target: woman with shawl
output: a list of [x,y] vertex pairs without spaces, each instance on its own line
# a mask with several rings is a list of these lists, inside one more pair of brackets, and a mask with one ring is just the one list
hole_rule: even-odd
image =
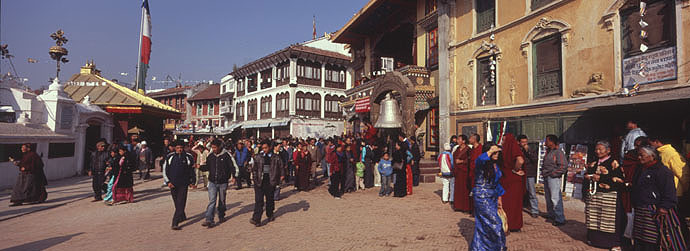
[[499,183],[502,173],[499,167],[500,161],[501,149],[496,145],[492,143],[488,143],[484,146],[483,153],[476,161],[475,178],[475,186],[472,191],[474,198],[474,212],[475,220],[474,235],[469,250],[473,251],[496,250],[506,250],[506,237],[502,225],[504,224],[498,214],[498,210],[502,205],[502,197],[505,191]]

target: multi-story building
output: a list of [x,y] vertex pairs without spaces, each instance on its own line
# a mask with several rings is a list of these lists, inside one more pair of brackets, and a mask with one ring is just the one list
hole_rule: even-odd
[[439,97],[448,101],[451,134],[477,133],[496,136],[499,130],[525,135],[535,140],[541,140],[547,134],[557,134],[567,145],[578,144],[592,145],[596,140],[611,139],[615,147],[619,142],[618,137],[625,134],[625,121],[635,119],[647,133],[667,140],[681,149],[682,140],[688,141],[690,116],[687,108],[690,103],[690,38],[685,31],[690,25],[690,1],[662,0],[642,1],[647,4],[641,9],[641,1],[609,0],[603,1],[546,0],[514,1],[459,0],[455,1],[439,1],[439,10],[447,14],[449,22],[440,33],[449,38],[447,43],[441,45],[440,56],[448,59],[448,82],[440,82],[450,90]]
[[295,44],[240,67],[224,78],[231,85],[230,89],[234,91],[233,112],[226,113],[233,117],[234,127],[240,128],[245,137],[251,136],[264,138],[292,136],[297,137],[325,137],[342,134],[343,130],[343,114],[339,103],[345,99],[344,90],[351,85],[352,79],[349,67],[351,59],[344,46],[330,42],[326,36],[299,44]]
[[438,151],[440,129],[438,116],[440,107],[435,94],[444,91],[439,84],[439,72],[447,72],[447,63],[439,57],[439,43],[443,42],[438,35],[438,29],[441,24],[435,1],[417,0],[371,0],[357,13],[333,37],[333,42],[348,44],[353,56],[352,66],[355,78],[353,87],[346,90],[347,97],[343,105],[348,114],[348,121],[352,121],[351,130],[357,132],[362,121],[369,121],[376,124],[379,114],[379,104],[390,93],[398,102],[403,121],[401,131],[407,136],[415,135],[428,154]]
[[[525,134],[536,142],[548,134],[556,134],[569,146],[573,144],[590,144],[599,139],[616,139],[625,133],[624,122],[631,119],[639,120],[643,129],[671,142],[679,148],[685,142],[690,142],[690,118],[687,112],[690,94],[690,36],[684,35],[685,28],[690,26],[690,0],[649,0],[641,11],[641,1],[611,0],[601,1],[548,0],[503,1],[493,0],[371,0],[341,29],[334,35],[334,42],[349,44],[353,54],[354,87],[346,91],[348,98],[344,105],[375,123],[378,115],[378,104],[386,93],[393,93],[400,103],[405,134],[425,135],[426,150],[431,150],[454,134],[478,133],[495,141],[502,132]],[[425,105],[423,95],[432,91],[439,95]],[[420,122],[426,111],[426,122]],[[412,68],[413,73],[404,73]]]
[[233,122],[234,118],[234,107],[233,103],[235,91],[235,83],[234,79],[232,75],[227,75],[221,79],[220,90],[220,112],[221,116],[225,117],[224,123],[221,124],[221,128],[222,128],[224,132],[231,133],[234,128],[236,124]]
[[164,128],[167,130],[175,130],[177,126],[183,124],[187,117],[187,101],[188,93],[191,92],[192,86],[182,86],[151,93],[147,93],[147,97],[148,96],[162,103],[172,107],[176,109],[182,113],[180,119],[168,119],[164,120]]
[[186,100],[190,105],[190,119],[191,123],[194,128],[193,131],[200,133],[215,133],[214,128],[219,128],[224,122],[225,118],[220,115],[220,84],[209,84],[206,88],[200,91]]
[[192,106],[187,102],[187,98],[192,96],[205,89],[209,86],[209,83],[203,82],[192,86],[183,86],[179,84],[174,88],[165,89],[165,90],[147,93],[148,96],[162,103],[172,107],[180,111],[182,114],[180,119],[168,119],[164,120],[164,129],[179,132],[192,130],[191,118]]

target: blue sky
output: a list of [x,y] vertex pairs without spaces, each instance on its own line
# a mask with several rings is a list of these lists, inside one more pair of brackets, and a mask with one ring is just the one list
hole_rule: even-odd
[[[227,0],[149,0],[152,19],[152,52],[147,84],[149,88],[164,88],[163,83],[151,81],[152,76],[162,81],[168,74],[176,79],[180,73],[185,81],[218,80],[232,70],[232,64],[241,65],[292,44],[312,39],[312,17],[316,15],[317,33],[320,37],[325,32],[333,32],[340,29],[368,0],[253,0],[249,1]],[[137,60],[141,6],[141,0],[13,0],[1,1],[0,26],[0,42],[9,46],[17,72],[21,77],[30,79],[26,84],[33,88],[48,84],[48,79],[55,75],[55,61],[50,59],[47,49],[55,43],[48,35],[60,28],[64,30],[69,41],[65,46],[69,51],[69,63],[63,65],[60,77],[63,81],[78,71],[85,61],[93,59],[106,78],[114,78],[130,83],[134,80]],[[11,68],[4,59],[0,70],[5,73]],[[28,58],[38,59],[38,63],[28,63]],[[119,73],[129,73],[125,77]]]

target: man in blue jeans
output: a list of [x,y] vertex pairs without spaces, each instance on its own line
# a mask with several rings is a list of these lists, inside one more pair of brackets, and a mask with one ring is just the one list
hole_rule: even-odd
[[539,215],[538,200],[536,196],[535,186],[536,182],[537,166],[537,154],[533,151],[529,149],[528,140],[527,135],[519,135],[517,139],[520,146],[522,150],[524,156],[524,160],[523,169],[525,170],[527,198],[529,203],[524,204],[528,207],[530,216],[533,218],[537,218]]
[[208,190],[209,202],[205,216],[205,220],[201,225],[210,228],[215,225],[214,220],[217,202],[217,208],[219,220],[219,224],[225,221],[226,202],[226,193],[228,185],[228,181],[232,178],[237,177],[239,170],[233,158],[222,146],[222,141],[216,139],[211,142],[212,153],[207,156],[206,163],[209,172],[208,181]]
[[545,144],[548,149],[544,159],[541,173],[544,178],[544,188],[546,204],[549,216],[554,226],[560,226],[565,225],[565,218],[563,208],[563,203],[561,193],[561,183],[563,174],[567,171],[567,160],[563,151],[560,150],[558,144],[558,137],[554,135],[547,135],[546,137]]

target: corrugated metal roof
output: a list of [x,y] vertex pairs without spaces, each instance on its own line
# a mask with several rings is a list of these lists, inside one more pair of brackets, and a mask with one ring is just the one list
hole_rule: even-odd
[[142,106],[146,106],[159,109],[165,111],[179,113],[177,109],[161,103],[150,97],[143,95],[93,73],[85,73],[74,74],[70,79],[65,87],[65,92],[73,99],[78,102],[82,102],[85,96],[89,96],[92,104],[101,105]]

